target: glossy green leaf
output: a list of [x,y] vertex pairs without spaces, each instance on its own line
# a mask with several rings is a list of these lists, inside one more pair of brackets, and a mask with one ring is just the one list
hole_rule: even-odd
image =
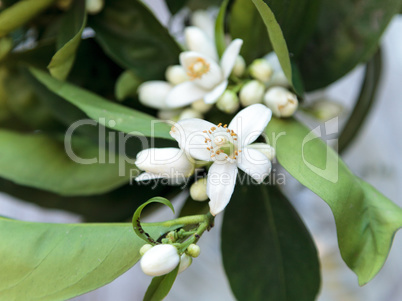
[[159,197],[154,197],[138,207],[133,216],[132,221],[133,228],[136,235],[148,243],[153,240],[155,240],[151,237],[149,237],[149,234],[143,231],[140,220],[140,216],[143,209],[148,205],[152,203],[160,203],[165,205],[169,207],[172,211],[174,214],[174,208],[170,201],[165,198]]
[[[24,222],[0,218],[0,254],[2,259],[0,265],[0,295],[3,300],[66,300],[95,289],[109,283],[133,266],[140,258],[139,250],[144,243],[134,234],[131,224],[53,224]],[[153,235],[158,235],[161,231],[160,227],[150,224],[144,228]]]
[[114,1],[110,0],[105,2],[105,7],[101,13],[90,19],[89,25],[96,31],[96,38],[108,55],[124,68],[132,70],[137,76],[145,80],[163,79],[166,68],[170,65],[177,64],[181,49],[165,28],[142,2],[138,0],[128,0]]
[[178,274],[179,266],[179,264],[174,270],[169,273],[168,274],[156,277],[153,278],[147,290],[143,300],[146,301],[160,301],[164,299],[168,294],[171,289]]
[[[119,174],[119,157],[115,155],[111,155],[115,163],[99,163],[100,157],[99,147],[92,144],[78,137],[73,136],[72,147],[71,149],[78,159],[85,159],[87,164],[82,164],[74,162],[66,153],[63,143],[55,140],[43,134],[22,134],[5,130],[0,130],[0,176],[20,184],[38,188],[54,192],[63,195],[87,195],[104,193],[122,185],[128,182],[129,177],[128,164],[124,163],[121,177]],[[105,158],[109,158],[109,154],[105,152]],[[92,160],[90,165],[88,160]]]
[[109,101],[97,95],[69,83],[60,81],[52,77],[44,72],[37,69],[31,68],[31,73],[43,84],[50,90],[79,108],[91,118],[103,125],[107,127],[137,136],[157,137],[161,138],[172,139],[169,133],[171,127],[163,122],[159,121],[155,118],[146,114]]
[[218,54],[220,58],[224,52],[226,48],[225,31],[225,19],[226,11],[228,3],[228,0],[224,0],[221,5],[215,24],[215,43]]
[[239,38],[243,40],[243,44],[240,53],[249,65],[254,59],[260,58],[267,54],[271,49],[270,43],[268,38],[266,35],[266,28],[258,11],[252,1],[248,0],[235,0],[232,6],[230,14],[229,27],[232,38]]
[[387,26],[394,15],[400,10],[401,4],[401,0],[384,0],[380,1],[376,0],[356,1],[342,0],[338,1],[326,0],[322,0],[319,21],[315,29],[313,38],[299,59],[300,67],[307,90],[313,90],[325,87],[345,75],[360,63],[365,62],[374,54],[378,47],[381,36]]
[[56,0],[23,0],[25,1],[20,1],[9,7],[0,13],[0,38],[6,35],[12,31],[25,24],[52,4]]
[[265,300],[286,301],[310,301],[315,299],[320,287],[320,277],[318,257],[315,246],[309,233],[302,221],[287,199],[276,188],[262,185],[254,186],[243,186],[237,186],[231,201],[225,211],[222,229],[222,257],[225,270],[233,292],[239,301],[261,301]]
[[[311,131],[293,119],[281,120],[274,118],[270,121],[266,134],[270,137],[275,134],[286,133],[277,139],[276,144],[277,159],[284,168],[302,184],[322,198],[330,207],[334,215],[336,223],[339,247],[343,259],[346,263],[358,276],[360,285],[367,283],[375,276],[382,267],[388,255],[394,234],[402,225],[402,209],[369,185],[353,175],[332,148],[316,137],[316,132]],[[320,129],[318,134],[322,134]]]
[[85,1],[74,1],[70,9],[62,19],[57,42],[58,46],[58,50],[52,58],[48,68],[51,75],[58,79],[62,80],[66,79],[72,67],[75,60],[77,50],[81,40],[82,33],[85,27],[87,18],[86,14]]
[[168,197],[173,197],[181,191],[177,188],[160,185],[156,187],[145,187],[135,181],[111,191],[103,194],[84,196],[62,196],[58,194],[47,191],[26,186],[19,185],[13,182],[4,179],[0,177],[0,191],[21,200],[35,204],[42,207],[61,210],[64,210],[78,214],[82,216],[86,222],[119,222],[126,221],[132,218],[132,214],[137,208],[141,204],[155,195],[171,195]]
[[138,86],[143,82],[129,70],[127,70],[120,75],[116,82],[115,91],[115,95],[117,100],[122,101],[126,99],[127,97],[132,96],[136,96],[137,94],[137,90]]
[[298,89],[301,87],[293,85],[292,67],[290,59],[287,45],[282,32],[281,28],[276,20],[274,15],[270,8],[261,0],[252,0],[255,6],[260,14],[263,21],[266,27],[272,47],[276,54],[285,75],[288,80],[292,85],[297,94],[299,95],[303,94],[301,90]]

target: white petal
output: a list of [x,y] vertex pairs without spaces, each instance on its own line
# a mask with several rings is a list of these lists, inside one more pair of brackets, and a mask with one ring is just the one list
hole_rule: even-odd
[[215,216],[223,210],[229,202],[233,193],[236,181],[237,173],[238,171],[236,163],[224,163],[214,162],[210,168],[208,174],[207,193],[210,200],[209,205],[211,214]]
[[272,111],[264,105],[260,104],[254,104],[240,111],[232,120],[229,125],[229,129],[233,130],[238,136],[240,146],[244,146],[249,144],[255,141],[261,134],[264,130],[271,119],[272,115]]
[[197,100],[204,97],[208,91],[203,89],[196,85],[192,82],[185,82],[178,85],[173,88],[167,96],[166,101],[166,105],[171,108],[182,107],[188,105]]
[[207,121],[201,119],[197,119],[185,119],[178,122],[171,128],[170,134],[179,144],[180,148],[186,152],[192,157],[199,160],[207,161],[211,161],[211,154],[206,145],[205,141],[206,135],[201,131],[212,129],[215,125]]
[[271,161],[267,157],[266,155],[255,149],[245,147],[239,155],[237,162],[238,167],[248,174],[259,183],[260,183],[270,174],[272,167]]
[[218,58],[216,48],[213,40],[201,29],[194,26],[190,26],[185,28],[185,34],[186,44],[189,50],[201,53],[211,58],[216,61]]
[[220,96],[224,93],[228,84],[228,82],[229,81],[225,80],[217,86],[211,91],[206,94],[204,98],[204,102],[208,104],[212,104],[216,102]]
[[144,172],[135,178],[135,181],[139,182],[143,181],[147,181],[155,179],[163,178],[162,174],[155,174],[147,172]]
[[237,56],[239,55],[241,47],[243,43],[244,42],[240,39],[235,39],[226,49],[222,56],[220,64],[223,71],[224,78],[228,78],[235,64]]
[[215,27],[215,23],[211,15],[207,11],[203,10],[197,10],[196,12],[195,10],[191,16],[191,24],[199,28],[205,32],[212,41],[214,38]]
[[[180,60],[181,64],[184,68],[192,81],[192,82],[205,89],[210,90],[220,83],[223,78],[221,67],[215,61],[209,57],[198,52],[190,51],[180,53]],[[201,66],[200,70],[198,70],[197,66]]]
[[178,178],[187,177],[191,175],[194,170],[194,162],[191,162],[186,153],[178,148],[149,148],[151,149],[146,149],[138,153],[136,158],[135,165],[142,170],[146,171],[146,172],[158,175],[157,177],[170,178]]
[[141,84],[138,88],[139,97],[139,101],[144,105],[152,108],[159,109],[166,109],[167,107],[166,100],[168,95],[172,88],[172,85],[165,81],[148,81]]

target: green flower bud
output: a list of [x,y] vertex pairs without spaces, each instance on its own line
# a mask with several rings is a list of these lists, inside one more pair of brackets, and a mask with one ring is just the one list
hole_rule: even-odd
[[244,59],[242,56],[238,55],[235,61],[235,62],[234,66],[232,70],[232,74],[237,77],[241,77],[244,73],[246,66],[246,64]]
[[142,246],[139,252],[142,257],[148,250],[150,250],[153,246],[151,244],[146,244]]
[[190,188],[190,195],[194,201],[205,201],[208,199],[207,192],[207,179],[205,178],[203,178],[199,180],[195,182],[194,182]]
[[231,114],[235,112],[239,109],[239,99],[237,95],[237,94],[232,91],[228,90],[226,90],[219,98],[216,105],[218,109],[226,113]]
[[266,83],[271,79],[273,73],[273,69],[270,63],[265,59],[257,59],[252,62],[252,63],[249,68],[250,75],[254,78],[263,82]]
[[199,256],[200,252],[200,247],[198,245],[194,244],[190,244],[188,248],[187,249],[186,253],[192,257],[195,258]]

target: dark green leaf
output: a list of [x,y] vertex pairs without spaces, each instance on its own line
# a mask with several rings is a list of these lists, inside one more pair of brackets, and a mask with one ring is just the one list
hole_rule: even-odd
[[281,120],[274,118],[270,121],[266,134],[270,137],[275,134],[284,133],[276,142],[276,152],[279,163],[294,177],[302,184],[322,198],[330,207],[335,217],[339,246],[342,257],[346,263],[358,276],[360,285],[367,283],[376,275],[383,265],[389,252],[394,234],[402,225],[402,210],[390,200],[381,194],[372,187],[355,176],[351,172],[339,158],[335,151],[321,140],[311,131],[293,119]]
[[226,48],[225,32],[224,28],[225,24],[225,16],[228,3],[228,0],[224,0],[221,5],[215,24],[215,42],[218,54],[220,58],[224,52]]
[[168,294],[172,287],[177,276],[179,268],[179,264],[174,270],[169,273],[168,274],[156,277],[153,278],[152,281],[147,290],[143,300],[146,301],[160,301],[164,299]]
[[[5,130],[0,130],[0,143],[2,146],[0,149],[0,176],[20,184],[38,188],[54,192],[63,195],[83,195],[98,194],[106,192],[127,183],[130,175],[128,171],[129,165],[124,162],[121,176],[120,177],[119,157],[110,153],[115,163],[100,163],[99,148],[78,137],[73,136],[72,146],[72,150],[77,157],[87,160],[89,159],[95,161],[91,164],[83,164],[74,162],[66,153],[63,144],[48,137],[43,134],[22,134]],[[109,154],[105,152],[105,158],[109,158]]]
[[181,49],[165,28],[159,22],[147,7],[140,0],[128,0],[114,1],[110,0],[105,2],[105,8],[89,22],[90,26],[96,31],[96,38],[102,46],[106,53],[125,69],[130,69],[139,77],[145,80],[149,80],[162,79],[167,66],[177,64]]
[[157,137],[161,138],[172,139],[169,134],[170,128],[167,124],[157,120],[153,117],[143,113],[109,101],[97,95],[66,82],[60,81],[37,69],[31,68],[31,73],[43,84],[50,90],[61,97],[78,107],[90,117],[105,126],[137,136]]
[[11,6],[0,13],[0,38],[6,35],[12,31],[25,24],[52,4],[56,0],[26,0],[24,1],[20,1]]
[[243,186],[237,188],[225,212],[222,230],[222,253],[223,263],[232,289],[238,301],[261,301],[266,300],[285,301],[310,301],[315,299],[320,286],[320,278],[319,265],[316,249],[308,231],[288,200],[276,188],[262,185],[256,186]]
[[249,65],[254,59],[260,58],[267,54],[271,49],[270,43],[268,38],[266,35],[266,28],[254,4],[249,0],[236,0],[233,4],[230,15],[230,20],[229,27],[232,38],[239,38],[243,40],[243,44],[241,50],[241,54]]
[[122,101],[126,99],[127,97],[132,96],[136,96],[138,87],[141,83],[142,81],[129,70],[127,70],[120,75],[116,82],[115,91],[115,95],[117,100]]
[[[139,249],[143,246],[143,241],[134,235],[131,224],[51,224],[26,222],[4,219],[0,219],[0,255],[2,259],[0,265],[0,295],[3,300],[66,300],[95,289],[109,283],[133,266],[140,258]],[[144,228],[148,232],[156,236],[160,231],[159,227],[150,224]]]
[[167,186],[159,186],[152,189],[139,184],[133,180],[131,184],[129,184],[104,194],[87,196],[74,196],[67,197],[46,191],[25,186],[18,185],[10,181],[0,178],[0,191],[21,200],[33,203],[46,208],[65,210],[81,215],[87,222],[117,222],[126,221],[132,218],[132,214],[137,208],[142,203],[155,195],[162,195],[171,194],[176,195],[181,190]]
[[86,14],[85,1],[74,1],[73,5],[63,18],[61,22],[61,26],[59,30],[57,44],[58,50],[54,56],[53,56],[48,68],[51,75],[58,79],[62,80],[66,79],[73,65],[76,55],[77,50],[81,40],[82,33],[85,27],[87,18]]
[[149,243],[151,238],[146,234],[148,233],[144,233],[142,227],[141,228],[140,216],[142,211],[145,207],[151,203],[160,203],[165,205],[169,207],[172,211],[174,214],[174,208],[170,201],[164,198],[160,197],[154,197],[138,207],[133,216],[132,220],[133,228],[138,237],[139,237]]
[[298,95],[300,95],[304,92],[296,89],[300,87],[297,87],[293,84],[292,69],[288,50],[286,42],[283,36],[282,30],[277,22],[273,13],[269,7],[261,0],[252,0],[255,6],[259,12],[263,20],[267,30],[273,49],[277,56],[284,73],[289,82],[293,87],[293,88]]
[[401,6],[401,0],[387,0],[380,1],[376,0],[356,1],[342,0],[338,1],[326,0],[322,0],[320,15],[318,24],[316,27],[313,39],[309,43],[299,60],[301,72],[308,91],[325,87],[345,75],[360,63],[365,62],[374,54],[377,48],[382,34],[393,16],[398,13]]
[[172,15],[176,14],[179,11],[184,7],[188,0],[166,0],[166,3]]

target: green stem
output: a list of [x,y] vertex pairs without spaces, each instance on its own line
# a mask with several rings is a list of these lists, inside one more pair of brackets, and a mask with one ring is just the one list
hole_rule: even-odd
[[162,222],[154,223],[145,223],[142,225],[151,225],[156,224],[159,226],[167,227],[168,228],[172,226],[179,225],[193,225],[202,223],[206,221],[208,216],[204,215],[194,215],[192,216],[187,216]]
[[203,216],[205,217],[205,221],[201,223],[193,235],[191,236],[179,246],[179,253],[184,253],[190,244],[196,243],[201,237],[203,233],[207,230],[208,230],[214,226],[214,216],[213,216],[209,213]]
[[364,123],[376,99],[376,93],[381,76],[382,62],[381,49],[379,49],[371,60],[366,65],[365,75],[359,96],[355,106],[339,137],[338,148],[338,152],[341,153],[347,148],[357,135],[360,129]]

